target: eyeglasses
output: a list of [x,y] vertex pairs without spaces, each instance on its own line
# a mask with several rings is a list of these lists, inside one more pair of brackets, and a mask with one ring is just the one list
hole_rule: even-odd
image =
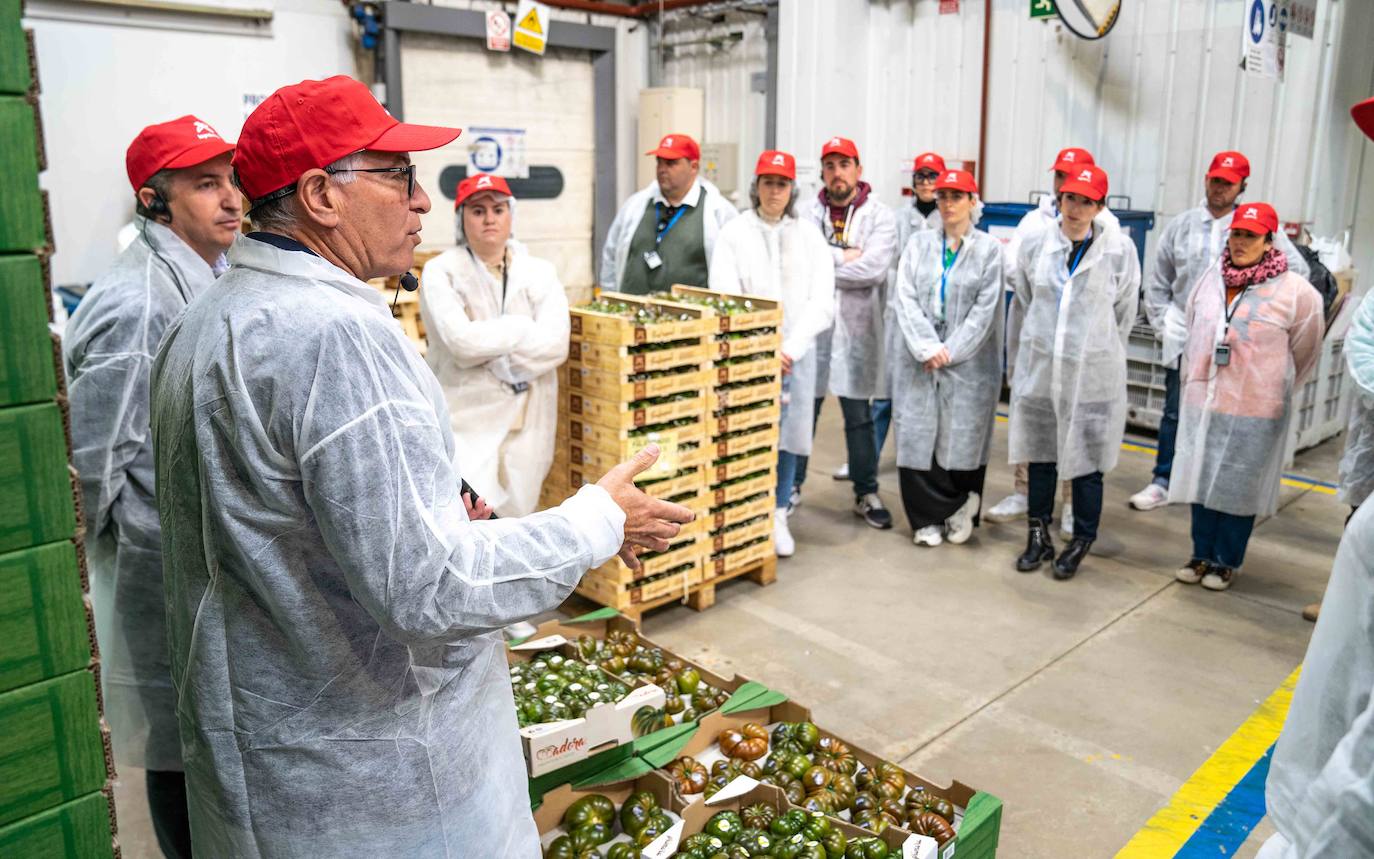
[[409,165],[388,167],[340,169],[329,167],[324,168],[325,172],[331,175],[348,172],[360,173],[391,174],[405,173],[407,183],[407,198],[412,198],[415,186],[416,164]]
[[935,182],[939,178],[939,173],[922,171],[916,173],[914,176],[914,181],[919,184],[930,184]]

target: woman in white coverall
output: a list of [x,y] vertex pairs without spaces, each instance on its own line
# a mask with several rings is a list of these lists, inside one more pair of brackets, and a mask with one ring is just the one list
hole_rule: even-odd
[[753,208],[723,227],[712,254],[709,283],[712,290],[780,300],[784,311],[782,331],[783,407],[780,429],[774,533],[775,550],[780,557],[792,556],[796,547],[787,522],[789,497],[794,483],[798,458],[811,453],[817,376],[816,338],[830,328],[834,317],[834,269],[828,245],[813,223],[796,217],[795,159],[791,154],[766,150],[759,158],[750,192]]
[[892,300],[899,337],[889,358],[896,420],[897,457],[903,502],[917,545],[938,546],[946,537],[955,544],[966,542],[977,523],[1002,372],[1003,280],[1000,242],[971,226],[978,190],[974,177],[965,171],[945,171],[935,185],[942,227],[913,234],[902,255]]
[[[1109,177],[1100,167],[1088,166],[1069,176],[1059,191],[1060,228],[1044,231],[1022,243],[1011,279],[1015,295],[1008,328],[1008,374],[1011,380],[1010,462],[1029,464],[1029,528],[1027,550],[1015,561],[1018,571],[1031,572],[1053,558],[1055,579],[1072,579],[1095,539],[1102,508],[1103,474],[1116,466],[1126,420],[1126,342],[1136,317],[1141,274],[1136,249],[1114,220],[1103,217]],[[1074,537],[1057,559],[1050,533],[1056,483],[1061,475],[1073,483]]]
[[1171,501],[1192,503],[1192,557],[1175,575],[1179,581],[1216,590],[1227,590],[1240,568],[1256,516],[1274,514],[1292,415],[1292,397],[1320,358],[1324,318],[1321,296],[1302,276],[1289,270],[1285,255],[1273,240],[1280,223],[1273,207],[1260,202],[1243,204],[1234,213],[1226,249],[1193,289],[1187,305],[1179,432],[1169,491]]
[[429,344],[426,358],[446,393],[456,442],[465,455],[465,477],[495,511],[505,517],[525,516],[535,511],[542,483],[553,460],[557,409],[557,368],[568,358],[569,314],[565,292],[552,263],[533,256],[511,238],[514,199],[504,178],[479,173],[460,182],[456,196],[458,245],[427,262],[423,270],[420,302]]

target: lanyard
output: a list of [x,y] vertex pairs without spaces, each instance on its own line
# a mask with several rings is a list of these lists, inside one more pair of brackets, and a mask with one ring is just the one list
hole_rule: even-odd
[[1217,343],[1225,342],[1229,333],[1230,324],[1241,302],[1253,284],[1246,284],[1233,300],[1227,303],[1225,297],[1227,292],[1224,277],[1221,284],[1224,307],[1224,320],[1220,326],[1221,330]]
[[1075,273],[1090,242],[1091,236],[1091,232],[1083,241],[1073,259],[1069,265],[1069,273],[1071,277]]
[[962,239],[958,248],[954,252],[954,256],[950,258],[946,245],[946,237],[942,231],[942,270],[940,290],[940,302],[939,307],[941,320],[945,317],[947,278],[952,266],[957,262],[958,256],[962,249]]
[[[687,206],[685,202],[678,206],[675,212],[666,225],[662,229],[657,230],[655,239],[656,245],[660,244],[664,238],[676,224],[686,211]],[[661,223],[663,214],[663,204],[659,202],[655,202],[657,220]]]

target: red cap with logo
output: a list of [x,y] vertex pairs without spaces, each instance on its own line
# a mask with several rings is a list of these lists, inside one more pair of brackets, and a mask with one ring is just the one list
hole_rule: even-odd
[[755,175],[759,176],[768,175],[780,176],[794,181],[796,177],[795,157],[785,152],[774,150],[769,150],[761,154],[756,165]]
[[1060,193],[1075,193],[1096,201],[1103,201],[1107,195],[1109,184],[1106,172],[1095,165],[1088,165],[1071,172],[1060,188]]
[[821,153],[822,160],[828,155],[835,154],[846,156],[858,160],[859,158],[857,147],[853,141],[846,138],[838,137],[831,137],[823,146]]
[[1232,230],[1238,229],[1260,234],[1277,232],[1279,227],[1279,220],[1276,212],[1273,207],[1266,203],[1260,202],[1242,204],[1235,210],[1230,226]]
[[963,191],[972,194],[978,194],[978,187],[972,174],[962,170],[949,170],[942,173],[935,183],[936,190],[947,189]]
[[455,204],[455,208],[462,206],[467,199],[479,193],[486,192],[508,197],[514,197],[504,177],[483,173],[478,173],[466,177],[457,185]]
[[1355,105],[1351,109],[1352,118],[1359,128],[1370,138],[1374,139],[1374,96]]
[[1229,183],[1238,184],[1250,176],[1250,164],[1247,158],[1239,152],[1233,151],[1224,151],[1216,154],[1212,160],[1206,178],[1220,178]]
[[1095,159],[1086,149],[1070,147],[1064,149],[1059,152],[1051,169],[1055,171],[1070,174],[1085,166],[1095,166]]
[[364,84],[341,74],[321,81],[307,80],[277,90],[255,109],[243,125],[233,163],[240,187],[251,202],[294,184],[305,171],[323,168],[346,155],[365,150],[396,153],[436,149],[453,141],[461,133],[460,129],[401,123],[388,113]]
[[179,169],[196,165],[234,150],[234,144],[225,141],[213,127],[191,114],[167,122],[146,127],[137,135],[126,151],[126,171],[132,187],[137,192],[157,171],[165,169]]
[[695,161],[700,159],[700,148],[694,139],[684,134],[669,134],[662,138],[657,148],[644,154],[669,160],[686,159]]
[[939,154],[932,152],[927,152],[919,155],[915,158],[913,166],[913,173],[923,170],[933,171],[937,173],[944,173],[947,169],[944,159]]

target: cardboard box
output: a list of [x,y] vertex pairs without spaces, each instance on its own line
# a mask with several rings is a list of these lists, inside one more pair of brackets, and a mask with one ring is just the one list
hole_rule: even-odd
[[579,340],[570,341],[569,363],[586,369],[604,371],[613,375],[629,375],[668,369],[681,366],[709,364],[715,353],[710,344],[704,337],[663,348],[647,348],[659,344],[646,344],[642,346],[618,346]]
[[613,844],[632,841],[619,822],[620,809],[632,794],[642,791],[653,794],[666,814],[676,823],[682,819],[671,809],[671,785],[661,773],[651,771],[640,776],[606,783],[583,786],[562,785],[544,794],[541,803],[534,812],[535,823],[541,837],[541,846],[546,850],[553,841],[567,831],[562,824],[562,819],[568,808],[579,800],[592,795],[602,795],[614,804],[616,813],[613,822],[614,838],[601,846],[603,852]]
[[570,308],[571,338],[575,340],[611,346],[639,346],[649,343],[662,343],[708,337],[715,331],[714,313],[707,308],[649,297],[607,292],[599,296],[602,300],[646,307],[660,306],[692,318],[684,320],[676,320],[638,325],[632,319],[579,307]]
[[671,293],[676,296],[692,296],[716,299],[733,299],[742,303],[746,301],[751,302],[755,309],[751,312],[739,313],[731,315],[717,314],[719,332],[726,332],[760,328],[780,328],[783,320],[783,309],[780,302],[756,296],[719,292],[681,284],[672,286]]
[[58,391],[53,342],[48,329],[50,296],[39,259],[31,255],[0,255],[0,306],[6,310],[0,317],[0,407],[54,399]]
[[75,546],[70,540],[0,555],[0,693],[88,667],[91,660],[92,625],[82,593]]
[[[30,253],[45,249],[51,245],[46,215],[46,204],[38,183],[38,131],[33,104],[23,96],[0,96],[0,187],[5,191],[0,196],[0,251]],[[21,53],[6,62],[27,62],[26,54]]]
[[79,857],[83,859],[115,859],[109,799],[101,792],[95,792],[0,827],[0,857]]
[[700,418],[705,414],[707,398],[700,394],[683,398],[653,399],[634,402],[599,398],[568,391],[565,402],[560,402],[559,419],[572,418],[618,430],[626,430],[667,423],[681,419]]
[[88,670],[81,670],[0,694],[0,824],[5,825],[101,789],[107,778],[105,750],[97,704],[95,673]]
[[71,538],[76,530],[75,490],[68,466],[68,448],[60,408],[54,403],[0,408],[0,553]]

